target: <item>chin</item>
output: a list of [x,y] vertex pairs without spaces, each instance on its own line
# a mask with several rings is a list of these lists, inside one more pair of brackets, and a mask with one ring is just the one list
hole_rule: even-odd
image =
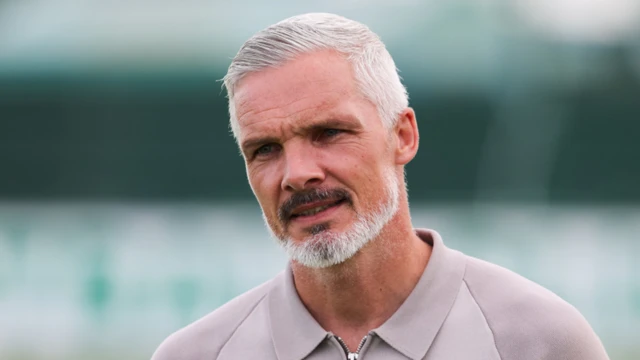
[[288,239],[283,242],[283,246],[290,259],[308,267],[315,268],[325,268],[339,264],[347,260],[356,254],[369,240],[363,237],[354,238],[352,234],[330,230],[325,230],[307,236],[301,240]]
[[301,238],[291,236],[284,231],[277,233],[272,230],[276,227],[264,215],[268,228],[272,235],[284,249],[291,260],[309,268],[325,268],[340,264],[353,257],[366,245],[378,236],[386,225],[393,219],[399,208],[399,188],[397,179],[392,170],[385,172],[386,200],[381,203],[377,209],[365,214],[357,214],[354,220],[342,230],[337,230],[334,223],[327,222],[314,225],[305,229],[305,235]]
[[283,238],[280,242],[290,259],[310,268],[325,268],[340,264],[353,257],[367,244],[378,236],[384,227],[391,219],[397,210],[397,206],[390,206],[395,203],[391,203],[369,217],[360,216],[345,230],[335,230],[326,225],[312,227],[308,235],[300,240],[289,238]]

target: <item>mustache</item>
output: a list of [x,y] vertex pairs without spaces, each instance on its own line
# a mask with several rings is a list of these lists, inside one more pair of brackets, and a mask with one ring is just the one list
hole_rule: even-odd
[[311,203],[320,201],[333,200],[338,201],[343,200],[350,204],[351,204],[351,196],[346,190],[338,188],[330,189],[322,189],[318,188],[301,191],[295,193],[278,208],[278,217],[284,224],[291,218],[292,212],[297,207]]

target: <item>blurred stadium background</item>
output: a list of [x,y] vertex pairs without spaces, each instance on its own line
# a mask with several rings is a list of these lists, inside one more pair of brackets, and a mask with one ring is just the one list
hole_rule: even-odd
[[294,1],[112,0],[0,0],[0,359],[146,359],[169,333],[209,312],[232,297],[270,278],[284,267],[286,259],[264,230],[259,210],[246,181],[243,164],[228,129],[225,97],[219,82],[239,46],[254,32],[285,17],[312,11],[335,12],[366,23],[383,38],[401,70],[420,124],[421,152],[407,170],[415,226],[439,229],[449,246],[508,267],[548,287],[576,306],[590,321],[614,359],[640,359],[640,118],[640,0],[461,0],[443,1],[391,0],[302,2]]

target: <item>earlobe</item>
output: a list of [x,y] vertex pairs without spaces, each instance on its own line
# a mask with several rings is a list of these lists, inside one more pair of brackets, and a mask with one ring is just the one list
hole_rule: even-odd
[[399,115],[398,120],[394,129],[397,138],[396,159],[396,164],[400,165],[404,165],[410,162],[414,158],[417,153],[419,142],[419,134],[414,110],[411,108],[407,108]]

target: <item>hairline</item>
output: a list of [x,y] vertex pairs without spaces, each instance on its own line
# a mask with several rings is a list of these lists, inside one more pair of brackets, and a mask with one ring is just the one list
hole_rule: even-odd
[[[376,108],[379,119],[386,128],[391,129],[397,122],[399,114],[408,106],[408,95],[399,75],[393,59],[380,38],[364,24],[334,14],[303,14],[281,21],[258,32],[244,43],[230,65],[227,73],[222,80],[227,92],[231,132],[238,143],[240,128],[236,114],[235,91],[243,79],[248,75],[283,66],[301,56],[321,51],[334,51],[348,61],[353,73],[353,78],[358,92]],[[336,29],[351,31],[334,37]],[[317,30],[323,34],[305,33],[307,29]],[[357,37],[351,43],[349,37]]]
[[[233,104],[233,118],[229,121],[235,121],[239,129],[239,120],[237,117],[235,100],[236,90],[247,77],[253,75],[274,69],[281,68],[305,55],[312,55],[318,53],[329,51],[335,53],[343,59],[347,61],[351,70],[351,81],[355,83],[354,87],[357,94],[363,100],[375,107],[378,119],[384,127],[390,130],[397,122],[397,118],[390,124],[385,121],[381,113],[380,106],[372,99],[367,96],[363,90],[357,79],[358,75],[352,60],[350,60],[348,55],[333,48],[325,48],[317,49],[299,53],[277,64],[262,67],[262,68],[243,73],[241,77],[237,78],[230,93],[228,90],[228,97],[229,105]],[[240,140],[239,133],[232,135],[236,136],[237,145],[241,145]]]

